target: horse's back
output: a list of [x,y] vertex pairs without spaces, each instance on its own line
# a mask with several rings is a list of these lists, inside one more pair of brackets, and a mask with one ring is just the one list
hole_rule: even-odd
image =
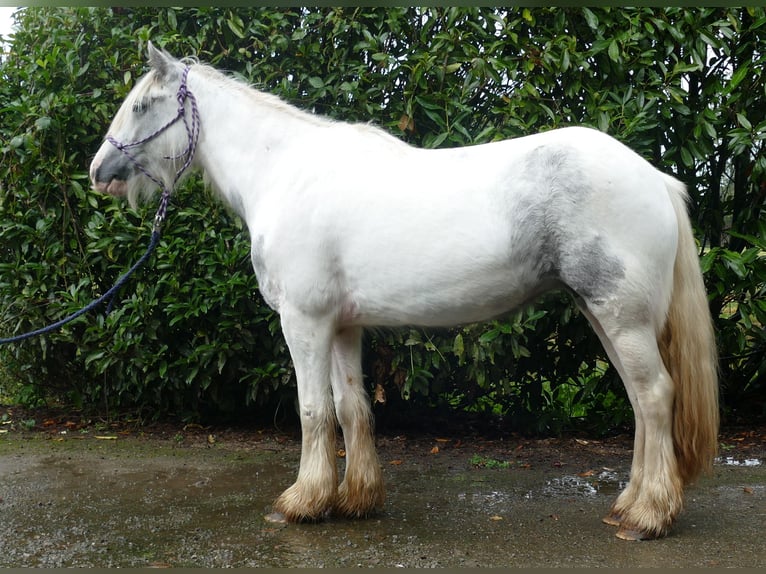
[[[345,162],[327,161],[327,154],[291,186],[285,188],[283,224],[271,244],[279,244],[281,272],[291,274],[288,282],[316,298],[315,279],[324,275],[328,303],[341,301],[344,321],[361,324],[403,324],[446,325],[486,319],[521,304],[549,288],[562,285],[585,297],[606,297],[634,266],[645,266],[662,257],[676,233],[673,213],[661,175],[639,156],[609,136],[587,128],[568,128],[500,142],[452,149],[424,150],[411,147],[359,126],[338,125],[335,151]],[[311,284],[301,277],[313,277]]]

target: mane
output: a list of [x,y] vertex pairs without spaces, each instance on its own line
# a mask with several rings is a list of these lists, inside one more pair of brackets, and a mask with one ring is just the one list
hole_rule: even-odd
[[409,145],[372,123],[347,123],[318,114],[303,110],[285,101],[277,95],[262,91],[240,79],[219,70],[209,65],[194,61],[194,70],[206,77],[209,81],[223,89],[230,89],[238,91],[244,94],[258,105],[271,107],[274,111],[302,121],[318,127],[325,127],[335,125],[345,125],[372,135],[377,135],[386,139],[392,144]]
[[207,64],[195,63],[194,70],[206,77],[209,81],[223,89],[231,89],[242,93],[259,105],[270,107],[281,114],[285,114],[320,127],[337,123],[332,119],[305,111],[284,101],[280,97],[270,93],[258,90],[253,86],[229,74],[222,72]]

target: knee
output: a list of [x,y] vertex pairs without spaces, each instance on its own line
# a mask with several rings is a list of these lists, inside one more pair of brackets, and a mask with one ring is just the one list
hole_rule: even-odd
[[300,407],[299,413],[302,426],[305,428],[321,428],[326,426],[335,424],[333,409],[331,408],[314,405],[305,405]]

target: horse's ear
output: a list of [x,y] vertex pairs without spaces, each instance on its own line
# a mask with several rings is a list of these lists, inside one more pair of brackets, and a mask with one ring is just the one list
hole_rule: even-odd
[[147,47],[148,59],[150,66],[160,74],[160,76],[165,77],[177,69],[177,60],[168,53],[155,47],[150,40]]

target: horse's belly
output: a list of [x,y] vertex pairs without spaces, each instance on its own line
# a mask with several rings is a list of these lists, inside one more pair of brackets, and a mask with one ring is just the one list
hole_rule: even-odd
[[444,326],[469,323],[489,319],[521,305],[553,285],[541,279],[535,269],[512,268],[504,266],[491,270],[478,267],[457,271],[454,266],[447,265],[444,273],[434,273],[434,269],[411,269],[407,273],[399,267],[399,273],[389,273],[371,274],[348,292],[346,309],[352,311],[342,318],[346,322],[361,325],[393,326],[398,325]]

